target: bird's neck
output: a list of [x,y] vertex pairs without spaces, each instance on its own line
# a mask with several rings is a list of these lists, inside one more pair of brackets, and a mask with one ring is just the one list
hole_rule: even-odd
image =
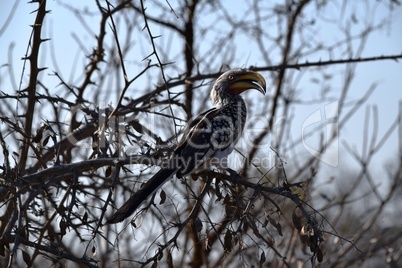
[[215,107],[218,109],[222,108],[226,106],[231,106],[237,104],[235,105],[245,106],[245,103],[242,97],[238,95],[236,96],[228,96],[221,98],[212,99],[212,101]]
[[246,104],[242,97],[238,96],[236,96],[236,97],[228,99],[223,99],[225,100],[217,105],[216,104],[216,108],[222,111],[222,115],[229,116],[233,122],[237,121],[238,122],[238,126],[237,127],[240,133],[242,132],[245,125],[246,120],[247,116],[247,109]]

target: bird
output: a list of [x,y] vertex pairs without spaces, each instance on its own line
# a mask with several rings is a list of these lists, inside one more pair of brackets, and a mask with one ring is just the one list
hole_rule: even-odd
[[265,96],[266,90],[266,82],[263,76],[258,72],[246,69],[237,68],[229,70],[220,75],[213,85],[210,94],[210,98],[214,108],[208,110],[195,117],[187,126],[184,131],[181,139],[175,148],[170,159],[166,161],[158,172],[151,178],[122,205],[106,222],[106,224],[112,224],[120,222],[127,218],[136,211],[139,206],[150,196],[156,191],[169,179],[176,175],[177,178],[182,178],[210,165],[210,163],[218,164],[219,168],[225,168],[218,163],[232,153],[234,147],[241,136],[246,122],[247,112],[245,100],[239,95],[243,92],[250,89],[256,89]]

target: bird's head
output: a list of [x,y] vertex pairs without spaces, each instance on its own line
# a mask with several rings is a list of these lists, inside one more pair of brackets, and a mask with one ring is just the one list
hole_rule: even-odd
[[213,104],[217,106],[224,105],[226,101],[230,100],[234,98],[238,98],[241,93],[247,90],[251,89],[255,89],[265,95],[266,91],[266,84],[265,80],[263,76],[257,72],[244,69],[232,69],[222,74],[215,82],[211,91],[211,100]]

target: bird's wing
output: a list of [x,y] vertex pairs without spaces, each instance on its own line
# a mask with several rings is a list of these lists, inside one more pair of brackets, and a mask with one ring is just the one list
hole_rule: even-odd
[[[169,178],[175,174],[179,168],[187,165],[178,161],[187,161],[186,158],[190,159],[190,165],[195,166],[195,162],[196,158],[187,156],[192,153],[189,146],[189,139],[199,143],[198,138],[193,134],[200,132],[196,129],[205,128],[207,118],[214,116],[217,112],[215,108],[213,108],[195,117],[188,125],[181,140],[176,147],[173,157],[164,163],[160,170],[150,179],[136,192],[113,214],[111,218],[107,220],[107,224],[117,223],[122,221],[133,213],[142,203],[165,183]],[[213,152],[211,149],[210,152],[202,150],[197,153],[202,154],[203,158],[208,159]],[[181,155],[184,149],[185,156]],[[189,173],[187,171],[184,175]],[[191,171],[195,168],[191,168]]]
[[205,113],[201,120],[190,128],[182,143],[177,148],[175,152],[175,157],[177,158],[176,163],[180,163],[177,175],[179,177],[183,177],[199,167],[212,157],[217,151],[222,151],[232,145],[230,138],[224,139],[223,136],[231,136],[236,131],[233,127],[233,120],[222,113],[222,109],[212,109]]
[[[180,154],[184,148],[187,156],[191,152],[188,145],[189,139],[196,139],[193,132],[198,132],[197,128],[206,126],[205,122],[201,124],[202,120],[206,121],[206,117],[214,116],[217,110],[213,108],[195,117],[188,125],[181,140],[177,146],[173,157],[167,161],[157,173],[150,179],[136,192],[113,214],[111,218],[107,220],[107,224],[117,223],[122,221],[129,216],[150,196],[157,190],[172,176],[177,173],[178,167],[186,165],[176,161],[186,161]],[[209,155],[214,151],[208,152],[202,152],[203,158],[209,158]],[[195,157],[189,157],[190,159],[191,165],[195,165],[192,161]]]
[[191,119],[192,120],[188,122],[186,128],[183,133],[181,140],[178,143],[175,150],[176,152],[180,151],[180,150],[188,140],[194,130],[196,125],[208,114],[217,110],[216,108],[212,108],[202,113]]

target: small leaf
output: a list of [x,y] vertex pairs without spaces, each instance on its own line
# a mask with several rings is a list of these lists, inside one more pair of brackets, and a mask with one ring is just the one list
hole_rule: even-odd
[[302,229],[302,213],[300,209],[301,208],[296,207],[293,212],[292,215],[292,219],[294,227],[299,231]]
[[159,204],[164,204],[166,200],[166,195],[165,191],[161,190],[160,194],[160,198],[161,200]]
[[171,252],[171,250],[167,250],[167,266],[170,267],[174,267],[173,258]]
[[274,219],[269,216],[267,216],[267,217],[269,221],[277,230],[279,235],[283,236],[282,231],[282,229],[280,223],[275,221]]
[[87,224],[88,214],[86,211],[83,217],[82,222],[85,224]]
[[317,247],[317,253],[316,251],[317,257],[318,262],[322,262],[323,258],[323,254],[321,250],[319,250],[321,249]]
[[49,140],[50,136],[49,134],[43,141],[43,146],[46,146]]
[[282,236],[283,236],[281,225],[278,221],[276,228],[278,232],[279,235]]
[[305,244],[309,242],[309,238],[305,235],[300,234],[300,239],[303,245],[304,244]]
[[248,231],[249,227],[248,221],[246,219],[243,223],[243,232],[246,233]]
[[215,184],[215,192],[217,197],[217,201],[219,201],[223,198],[222,194],[220,190],[219,182],[217,181]]
[[224,250],[228,252],[230,252],[232,249],[232,235],[230,231],[228,229],[227,231],[224,238]]
[[4,257],[5,255],[5,245],[3,239],[2,239],[0,243],[0,256]]
[[67,224],[66,223],[64,220],[61,220],[59,224],[59,225],[61,236],[64,236],[66,233]]
[[303,226],[300,231],[300,234],[304,236],[307,236],[308,235],[308,231],[306,226]]
[[285,180],[283,183],[283,186],[286,191],[291,192],[292,192],[290,188],[290,187],[289,183]]
[[111,166],[108,166],[105,172],[105,176],[108,177],[110,177],[112,169]]
[[210,244],[209,243],[208,236],[205,240],[205,250],[210,250],[211,248]]
[[251,228],[252,229],[255,236],[259,238],[261,238],[262,237],[254,221],[250,221],[249,223]]
[[130,122],[130,124],[135,130],[136,131],[141,134],[144,134],[143,126],[140,124],[138,120],[134,120]]
[[64,214],[66,210],[66,209],[63,204],[59,204],[59,208],[58,206],[57,210],[60,215],[64,215]]
[[23,251],[22,250],[22,255],[24,262],[28,265],[26,266],[30,266],[31,261],[30,256],[27,252]]
[[265,263],[266,260],[265,253],[263,250],[260,256],[260,264],[261,266],[264,262]]
[[201,231],[203,227],[203,225],[200,219],[197,217],[194,221],[194,227],[197,233],[201,232]]
[[33,138],[32,141],[36,143],[39,143],[42,138],[43,134],[44,127],[42,127],[36,130],[36,134]]
[[157,256],[158,260],[159,262],[163,257],[164,256],[163,251],[159,249],[158,252],[158,258]]

